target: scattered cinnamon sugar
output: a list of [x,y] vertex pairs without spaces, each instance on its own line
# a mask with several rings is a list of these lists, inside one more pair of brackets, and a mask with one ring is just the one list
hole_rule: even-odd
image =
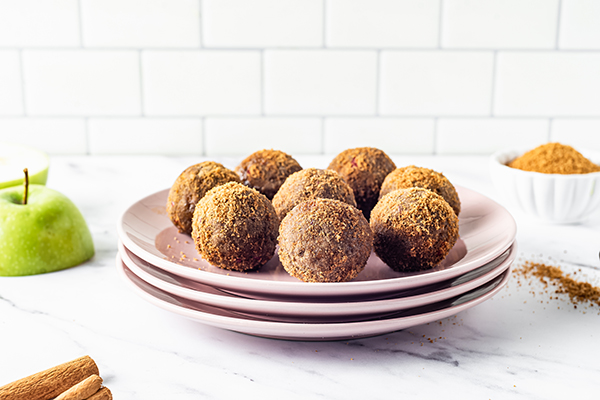
[[589,283],[576,280],[570,273],[564,273],[560,267],[545,264],[540,262],[527,261],[513,269],[515,274],[525,277],[536,277],[544,285],[545,290],[551,286],[555,288],[555,293],[560,294],[567,294],[571,302],[576,306],[579,304],[590,304],[600,306],[600,288]]
[[528,171],[551,174],[585,174],[595,172],[600,172],[600,166],[593,163],[572,147],[558,143],[547,143],[527,152],[521,156],[508,163],[509,167]]

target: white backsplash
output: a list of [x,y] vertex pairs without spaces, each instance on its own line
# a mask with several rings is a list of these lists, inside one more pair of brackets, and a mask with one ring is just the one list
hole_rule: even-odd
[[293,154],[334,154],[348,147],[376,146],[392,154],[485,154],[504,147],[532,147],[551,139],[571,144],[582,150],[600,150],[600,0],[18,0],[0,0],[0,140],[29,144],[55,154],[243,155],[262,148],[278,148]]

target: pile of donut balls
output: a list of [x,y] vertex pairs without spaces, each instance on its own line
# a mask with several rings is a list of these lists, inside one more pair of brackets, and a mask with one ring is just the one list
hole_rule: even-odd
[[257,270],[274,256],[277,248],[280,262],[289,274],[305,282],[344,282],[352,280],[363,270],[372,251],[395,272],[413,272],[431,270],[445,258],[458,239],[458,217],[461,205],[456,189],[444,175],[431,169],[413,166],[398,168],[384,151],[370,147],[346,149],[334,158],[327,169],[303,168],[293,157],[279,150],[260,150],[247,157],[233,171],[214,161],[206,161],[188,167],[179,175],[170,189],[166,207],[168,216],[179,232],[190,235],[200,256],[213,265],[227,270],[244,271]]

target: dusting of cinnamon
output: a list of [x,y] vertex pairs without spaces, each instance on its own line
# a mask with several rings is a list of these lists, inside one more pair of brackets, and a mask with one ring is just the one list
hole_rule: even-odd
[[279,219],[270,201],[256,190],[235,182],[230,182],[223,185],[213,188],[199,201],[194,212],[192,236],[196,249],[202,258],[217,267],[239,271],[257,268],[263,265],[273,257],[277,241],[277,234],[279,223]]
[[353,191],[343,178],[336,171],[312,168],[308,168],[296,172],[288,177],[273,198],[272,203],[281,221],[295,206],[304,201],[316,198],[325,198],[339,200],[356,207],[356,203]]
[[564,273],[560,267],[549,265],[539,262],[527,261],[513,269],[515,274],[525,277],[535,277],[543,284],[545,289],[552,287],[555,289],[554,293],[568,295],[571,302],[576,306],[579,304],[590,304],[600,306],[600,288],[589,283],[576,280],[570,273]]
[[314,198],[300,203],[289,212],[281,222],[279,241],[279,255],[282,266],[291,275],[305,282],[346,282],[351,280],[363,270],[371,252],[373,241],[373,235],[368,222],[360,210],[342,201],[333,199]]
[[[211,161],[206,161],[191,166],[185,169],[178,177],[170,189],[166,206],[167,214],[180,233],[186,233],[190,236],[192,229],[192,220],[195,207],[198,202],[210,189],[228,182],[240,182],[236,173],[228,169],[221,164]],[[174,238],[175,242],[180,243],[176,236]]]
[[271,200],[277,192],[288,176],[302,169],[299,163],[290,155],[282,151],[270,149],[264,149],[253,153],[242,161],[235,169],[242,183],[247,186],[256,189]]
[[383,182],[379,196],[380,200],[385,195],[397,189],[406,189],[414,187],[418,187],[428,189],[443,197],[449,204],[458,217],[460,210],[460,200],[455,188],[452,184],[443,174],[431,169],[411,165],[404,167],[398,168],[387,175]]
[[508,167],[529,171],[550,174],[584,174],[596,172],[600,172],[600,166],[593,163],[572,147],[558,143],[547,143],[527,152],[521,156],[508,163]]
[[329,164],[328,168],[337,172],[348,184],[353,190],[357,206],[363,213],[368,221],[371,211],[378,200],[381,186],[386,176],[396,168],[396,166],[389,156],[383,151],[379,149],[370,147],[361,147],[359,148],[347,149],[337,155]]
[[394,270],[400,272],[408,272],[425,270],[433,268],[447,256],[459,237],[458,218],[450,206],[442,197],[427,189],[421,188],[397,189],[384,196],[376,205],[371,215],[370,225],[374,233],[374,249],[379,258]]

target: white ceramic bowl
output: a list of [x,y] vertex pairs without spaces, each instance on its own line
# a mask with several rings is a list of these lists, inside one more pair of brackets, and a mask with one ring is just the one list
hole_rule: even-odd
[[[508,167],[506,164],[528,150],[514,150],[500,151],[493,154],[490,161],[490,171],[493,182],[496,188],[511,204],[530,216],[543,221],[558,223],[572,223],[581,222],[589,218],[600,205],[600,172],[585,174],[572,174],[568,175],[531,172]],[[600,159],[600,153],[582,152],[582,154],[592,161],[598,164]]]

